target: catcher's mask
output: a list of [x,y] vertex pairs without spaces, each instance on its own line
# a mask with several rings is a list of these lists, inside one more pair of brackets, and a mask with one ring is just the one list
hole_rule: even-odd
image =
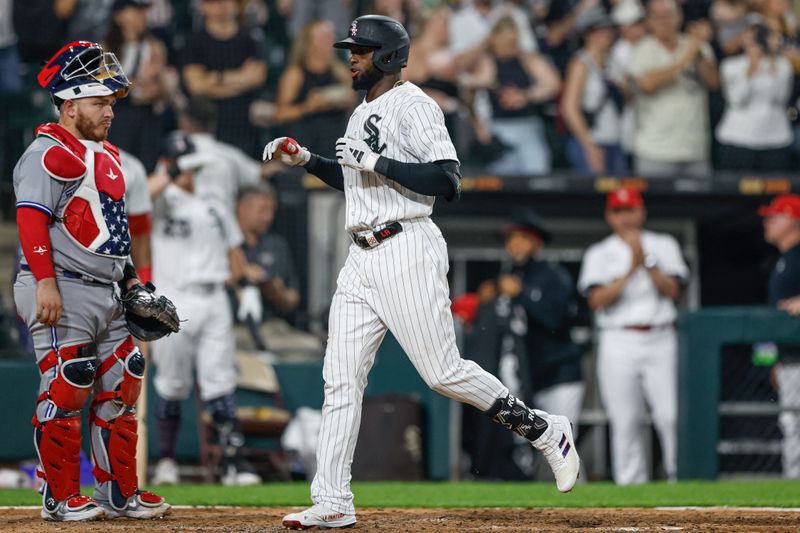
[[89,97],[113,95],[120,99],[128,95],[130,83],[114,53],[104,52],[99,44],[86,41],[75,41],[66,45],[53,56],[44,66],[37,77],[39,85],[48,90],[55,99],[70,100]]

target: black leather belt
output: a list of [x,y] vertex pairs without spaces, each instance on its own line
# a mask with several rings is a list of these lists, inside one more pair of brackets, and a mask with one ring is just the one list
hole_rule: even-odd
[[[57,269],[57,273],[59,273],[65,277],[65,278],[81,280],[88,283],[103,285],[111,285],[111,283],[103,282],[89,276],[77,272],[61,269]],[[20,270],[28,272],[31,272],[30,266],[26,264],[20,264]]]
[[382,242],[403,231],[403,228],[400,222],[395,221],[378,230],[367,233],[351,233],[351,238],[355,244],[364,249],[368,249],[376,247]]

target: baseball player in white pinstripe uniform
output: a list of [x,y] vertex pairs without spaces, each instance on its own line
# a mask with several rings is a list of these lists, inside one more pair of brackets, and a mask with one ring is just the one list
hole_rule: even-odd
[[352,21],[348,37],[334,46],[351,50],[350,64],[354,90],[366,90],[366,97],[351,115],[345,136],[337,141],[337,160],[323,159],[283,136],[265,146],[264,159],[276,158],[290,165],[301,165],[333,187],[344,191],[346,199],[346,228],[353,241],[331,305],[328,343],[324,363],[325,397],[317,456],[317,472],[311,487],[313,507],[284,517],[283,525],[294,529],[351,527],[356,521],[350,470],[359,429],[364,388],[378,348],[387,330],[391,330],[426,383],[435,391],[479,408],[495,421],[529,439],[547,458],[562,493],[571,490],[578,476],[579,462],[568,418],[526,408],[499,380],[471,361],[462,359],[456,346],[447,279],[448,261],[445,239],[430,217],[436,195],[454,201],[460,194],[459,160],[448,134],[440,108],[414,84],[401,81],[400,70],[407,64],[409,37],[401,24],[389,17],[370,15]]

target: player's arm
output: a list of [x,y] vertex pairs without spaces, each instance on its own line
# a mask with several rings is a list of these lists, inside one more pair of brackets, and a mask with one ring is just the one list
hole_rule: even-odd
[[51,253],[51,244],[48,227],[52,218],[52,214],[39,207],[28,205],[24,202],[18,202],[16,216],[21,247],[31,272],[37,280],[36,297],[36,317],[42,323],[48,325],[55,325],[60,319],[62,311],[62,302],[55,278],[55,271]]
[[589,307],[594,310],[603,309],[613,305],[620,297],[629,281],[637,271],[644,264],[644,253],[641,244],[641,240],[637,235],[626,239],[632,250],[630,266],[624,275],[606,284],[598,284],[590,287],[587,300]]
[[361,171],[375,172],[384,176],[417,193],[429,196],[444,196],[448,201],[457,200],[460,196],[460,182],[461,176],[458,162],[454,160],[444,160],[422,163],[410,163],[402,162],[376,154],[363,140],[344,138],[337,140],[336,151],[339,165],[346,166]]
[[139,279],[144,283],[150,282],[152,276],[150,242],[150,235],[152,227],[152,221],[151,217],[152,205],[148,192],[146,171],[139,160],[127,153],[122,153],[122,164],[126,185],[125,199],[131,238],[131,258],[136,265]]
[[310,173],[318,177],[324,182],[330,186],[338,190],[344,191],[344,178],[342,168],[338,161],[322,157],[315,154],[310,154],[309,162],[302,166]]
[[[60,320],[62,309],[62,301],[56,282],[49,228],[54,216],[54,212],[57,201],[64,189],[64,183],[53,179],[45,170],[44,156],[47,152],[34,151],[24,155],[15,170],[16,219],[18,228],[21,248],[31,272],[37,281],[36,294],[36,317],[42,324],[54,325]],[[59,158],[64,156],[60,151],[55,150],[50,153],[51,167],[59,168]]]
[[139,279],[144,283],[152,280],[152,268],[150,246],[150,238],[151,220],[148,212],[142,215],[130,216],[129,218],[131,238],[131,257],[134,263],[139,266],[137,270]]
[[231,279],[234,284],[238,287],[236,317],[239,321],[244,322],[251,320],[256,324],[261,322],[263,315],[263,310],[261,300],[261,291],[257,285],[246,275],[250,266],[241,245],[238,245],[229,249],[229,259]]
[[440,196],[450,201],[459,200],[461,192],[460,180],[461,182],[460,166],[457,161],[449,160],[436,161],[431,163],[404,163],[380,155],[376,162],[374,171],[417,193],[430,196]]
[[167,170],[166,166],[159,164],[151,175],[147,178],[147,190],[151,200],[155,200],[159,198],[170,184],[172,183],[173,179]]
[[249,284],[245,275],[248,263],[244,252],[240,246],[238,246],[229,249],[229,260],[231,281],[235,284]]
[[420,194],[431,196],[443,196],[449,201],[459,199],[461,190],[460,183],[461,178],[457,156],[444,123],[444,117],[440,108],[433,101],[419,102],[407,109],[400,123],[401,136],[404,150],[414,155],[416,160],[421,162],[402,162],[382,156],[373,151],[365,141],[343,137],[336,142],[337,158],[340,164],[360,171],[376,172]]
[[680,295],[681,290],[681,286],[678,279],[663,272],[656,266],[647,269],[649,275],[658,292],[663,296],[672,300],[677,300]]
[[689,270],[684,261],[679,247],[676,241],[670,237],[666,237],[658,254],[645,254],[644,265],[653,283],[660,295],[674,301],[680,297],[683,287],[689,274]]
[[634,272],[630,272],[623,276],[606,285],[598,285],[594,286],[589,289],[587,303],[592,310],[604,309],[614,304],[619,298],[633,273]]

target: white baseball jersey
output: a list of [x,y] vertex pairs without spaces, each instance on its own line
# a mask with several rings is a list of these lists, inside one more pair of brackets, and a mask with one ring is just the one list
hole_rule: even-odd
[[230,276],[228,253],[230,249],[241,245],[243,237],[237,223],[229,215],[226,209],[217,203],[187,192],[174,185],[169,185],[155,203],[153,214],[152,247],[154,283],[164,292],[167,287],[180,290],[196,284],[224,283]]
[[152,203],[147,188],[147,174],[145,168],[138,158],[127,152],[120,150],[121,164],[126,187],[125,193],[126,211],[129,216],[134,216],[146,214],[152,212]]
[[[659,293],[643,265],[634,274],[615,303],[607,308],[596,312],[597,325],[601,328],[619,328],[628,325],[663,325],[675,321],[677,312],[673,301]],[[591,246],[584,256],[578,283],[578,290],[586,295],[592,286],[608,284],[625,275],[630,267],[632,256],[631,248],[615,233],[605,239]],[[671,235],[642,231],[642,246],[645,254],[654,256],[659,269],[666,274],[684,280],[688,277],[688,268],[682,256],[678,243]]]
[[211,162],[199,169],[195,176],[195,191],[198,196],[211,199],[224,207],[234,219],[236,200],[238,192],[242,187],[259,182],[260,178],[260,164],[235,147],[219,141],[212,135],[208,133],[193,133],[190,137],[194,143],[197,152],[210,156]]
[[[600,329],[597,354],[598,385],[602,401],[610,419],[612,468],[614,480],[619,484],[642,483],[648,481],[647,459],[640,426],[642,418],[648,404],[660,439],[663,465],[668,477],[672,479],[676,475],[677,443],[676,423],[677,417],[677,342],[674,326],[677,312],[673,301],[659,293],[646,269],[642,266],[632,275],[615,304],[595,312],[596,322]],[[588,248],[584,257],[578,283],[579,290],[586,295],[592,286],[606,285],[625,275],[631,266],[632,250],[618,235],[614,234]],[[685,280],[689,273],[676,240],[671,235],[642,231],[641,240],[644,253],[655,257],[657,267],[666,274]],[[626,326],[637,326],[641,329],[625,329]]]
[[[462,359],[457,348],[447,280],[448,262],[446,243],[439,228],[429,219],[435,197],[417,194],[378,174],[343,168],[347,215],[346,227],[348,231],[376,228],[393,221],[400,221],[404,230],[372,248],[365,250],[352,243],[346,263],[339,274],[330,312],[329,337],[324,361],[325,397],[317,454],[317,472],[311,487],[313,503],[323,504],[336,512],[354,514],[353,496],[350,490],[350,469],[359,429],[364,388],[377,351],[387,331],[391,331],[423,379],[433,390],[486,411],[500,398],[508,395],[508,390],[499,380],[472,361]],[[416,86],[407,82],[388,91],[371,102],[364,102],[354,111],[347,128],[347,136],[366,141],[375,152],[398,161],[416,163],[458,159],[444,124],[443,114],[436,104]]]
[[[347,126],[346,137],[364,140],[377,154],[405,163],[418,163],[445,160],[458,161],[458,156],[445,126],[443,113],[436,103],[413,83],[405,82],[370,102],[364,100],[353,112]],[[434,197],[418,194],[376,173],[359,171],[343,166],[344,182],[347,208],[345,225],[348,231],[357,231],[381,226],[391,222],[428,216],[432,213]]]

